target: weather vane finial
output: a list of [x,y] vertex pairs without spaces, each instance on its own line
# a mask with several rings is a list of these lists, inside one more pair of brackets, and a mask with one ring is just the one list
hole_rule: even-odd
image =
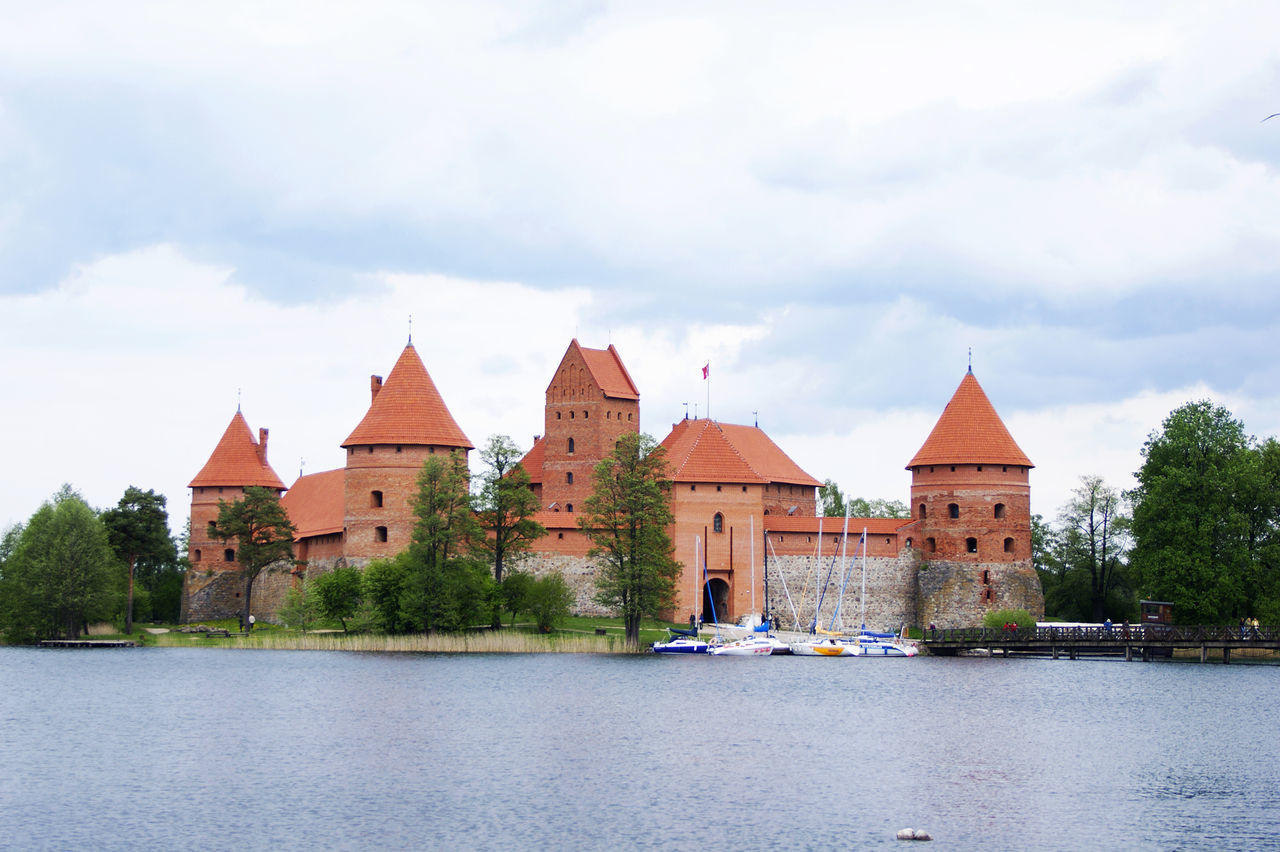
[[241,413],[241,388],[237,387],[237,413]]
[[971,375],[972,371],[972,347],[968,347],[968,371]]
[[412,315],[410,312],[408,319],[408,323],[409,331],[408,341],[409,345],[412,345],[412,328],[413,324]]

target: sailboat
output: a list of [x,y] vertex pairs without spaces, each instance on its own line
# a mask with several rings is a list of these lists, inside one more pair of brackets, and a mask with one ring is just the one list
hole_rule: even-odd
[[[817,629],[815,633],[824,635],[820,638],[791,644],[792,654],[804,656],[896,657],[913,657],[918,655],[917,647],[903,640],[904,626],[902,634],[884,633],[867,630],[865,620],[868,530],[864,527],[862,538],[862,582],[860,632],[856,637],[848,638],[828,630]],[[833,627],[836,620],[834,616],[832,621]]]

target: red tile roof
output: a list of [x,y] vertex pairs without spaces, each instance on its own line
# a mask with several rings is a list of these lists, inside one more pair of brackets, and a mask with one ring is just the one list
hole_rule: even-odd
[[533,448],[522,458],[521,463],[530,478],[531,484],[540,484],[543,480],[544,458],[546,441],[545,437],[540,437],[534,441]]
[[222,486],[239,487],[260,486],[282,491],[286,487],[266,460],[265,429],[262,433],[263,441],[262,445],[255,441],[251,430],[241,412],[237,410],[212,454],[204,466],[187,487],[213,487]]
[[677,423],[662,444],[666,449],[674,481],[689,482],[760,483],[781,483],[817,486],[822,484],[803,471],[759,428],[732,424],[722,424],[708,419],[686,420]]
[[344,525],[344,469],[333,470],[300,477],[282,498],[281,503],[295,527],[295,541],[308,537],[342,532]]
[[1032,463],[1015,442],[974,376],[970,371],[965,376],[923,445],[908,464],[907,469],[922,465],[943,464],[1005,464],[1032,467]]
[[569,346],[578,348],[588,369],[597,385],[601,388],[606,397],[620,399],[639,400],[639,392],[624,365],[615,347],[611,343],[607,350],[588,349],[579,345],[575,338]]
[[474,449],[472,445],[454,420],[413,346],[408,344],[371,404],[364,418],[341,446],[389,444],[430,445]]

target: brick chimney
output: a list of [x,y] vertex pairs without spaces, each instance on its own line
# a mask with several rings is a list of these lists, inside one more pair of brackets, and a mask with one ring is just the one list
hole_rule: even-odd
[[256,451],[261,464],[267,465],[267,448],[269,432],[268,428],[259,428],[259,439]]
[[371,399],[371,403],[375,400],[383,384],[383,380],[381,376],[375,375],[371,375],[370,379]]

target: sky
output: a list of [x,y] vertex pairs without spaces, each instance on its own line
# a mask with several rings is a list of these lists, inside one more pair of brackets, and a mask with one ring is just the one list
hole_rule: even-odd
[[413,2],[0,3],[0,435],[7,461],[0,527],[24,521],[65,482],[104,509],[132,485],[166,494],[175,531],[186,521],[193,478],[239,406],[253,430],[270,428],[269,461],[283,480],[343,466],[341,444],[369,407],[369,375],[387,375],[410,336],[459,425],[475,445],[503,433],[526,449],[543,427],[544,391],[569,342],[618,349],[641,392],[641,428],[660,440],[684,414],[761,426],[804,470],[857,496],[908,501],[911,460],[969,367],[1031,461],[1032,511],[1053,520],[1084,474],[1130,489],[1145,440],[1178,405],[1205,398],[1226,407],[1259,439],[1279,435],[1280,117],[1280,6],[1269,2],[681,2]]

